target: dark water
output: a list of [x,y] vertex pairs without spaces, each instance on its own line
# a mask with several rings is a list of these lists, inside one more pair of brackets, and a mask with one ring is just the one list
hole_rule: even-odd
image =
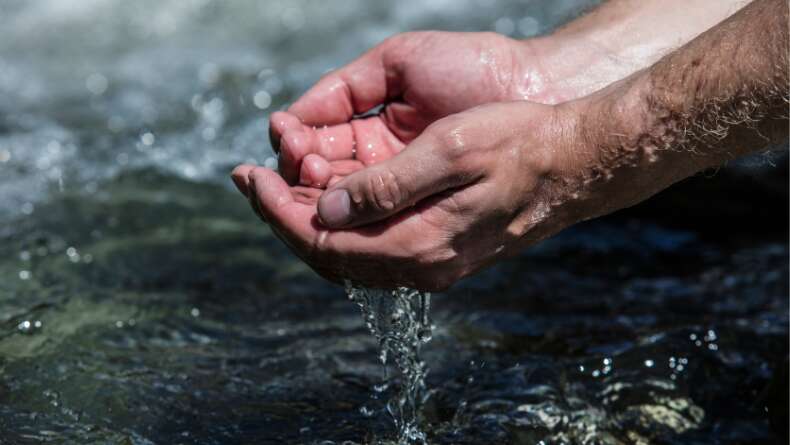
[[[364,443],[394,434],[384,406],[389,394],[370,398],[382,377],[375,344],[343,290],[319,280],[264,228],[232,189],[226,174],[237,161],[271,162],[264,118],[304,89],[324,71],[341,64],[391,32],[421,28],[510,31],[516,36],[543,31],[572,16],[590,2],[405,1],[396,3],[291,1],[0,1],[0,444],[283,444]],[[691,179],[635,208],[575,228],[432,299],[435,337],[421,352],[430,369],[423,425],[432,444],[786,444],[774,434],[770,419],[787,419],[788,293],[788,203],[786,158],[773,156]]]

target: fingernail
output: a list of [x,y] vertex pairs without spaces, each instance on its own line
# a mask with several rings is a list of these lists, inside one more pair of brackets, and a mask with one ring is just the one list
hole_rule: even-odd
[[319,200],[318,207],[319,214],[323,223],[330,227],[339,227],[344,225],[351,221],[351,202],[348,192],[344,189],[338,189],[330,192],[324,196]]

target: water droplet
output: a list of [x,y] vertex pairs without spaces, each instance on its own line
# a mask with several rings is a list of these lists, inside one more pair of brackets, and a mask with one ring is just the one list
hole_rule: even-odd
[[26,270],[20,270],[18,274],[19,278],[22,280],[28,280],[30,279],[32,275],[30,271]]
[[107,78],[103,75],[99,73],[93,73],[86,78],[85,85],[88,90],[95,95],[101,95],[107,90],[108,86],[108,82]]
[[278,161],[277,158],[273,157],[269,157],[264,161],[264,165],[266,168],[273,169],[277,169],[278,165]]
[[154,134],[150,132],[145,132],[147,133],[143,133],[140,137],[142,143],[147,146],[151,146],[155,143],[155,139],[156,139]]
[[25,202],[21,207],[21,212],[26,215],[30,215],[32,214],[34,210],[34,206],[33,204],[29,202]]
[[272,96],[266,91],[262,90],[255,93],[253,98],[253,102],[256,107],[262,110],[268,109],[272,102]]
[[520,34],[525,37],[532,37],[540,32],[540,23],[535,17],[527,16],[519,20],[518,25],[518,29]]
[[507,35],[511,35],[515,30],[516,25],[512,19],[508,17],[501,17],[495,21],[493,26],[495,31],[500,34]]
[[[416,438],[421,438],[418,443],[424,442],[425,434],[418,428],[419,409],[422,399],[421,394],[424,388],[424,378],[427,371],[424,362],[419,359],[419,350],[423,342],[420,338],[428,338],[432,327],[428,314],[430,303],[430,295],[406,288],[400,288],[393,290],[377,290],[355,287],[348,281],[346,288],[349,298],[360,307],[365,324],[376,339],[380,347],[380,358],[384,366],[385,374],[388,355],[392,355],[392,362],[400,377],[397,393],[387,402],[387,410],[392,416],[398,431],[399,443],[414,443]],[[380,394],[387,387],[374,388],[374,392]]]
[[66,251],[66,255],[67,255],[69,260],[73,263],[79,262],[80,260],[80,255],[75,247],[68,247]]

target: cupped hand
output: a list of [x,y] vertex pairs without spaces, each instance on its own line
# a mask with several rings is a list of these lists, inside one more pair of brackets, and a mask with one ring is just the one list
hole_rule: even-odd
[[234,182],[250,200],[253,207],[297,254],[320,274],[336,282],[347,279],[377,288],[407,285],[426,290],[442,289],[503,256],[509,255],[554,233],[574,221],[573,215],[554,210],[562,190],[563,169],[568,168],[567,153],[575,141],[574,117],[563,115],[561,108],[525,102],[509,102],[482,106],[441,119],[429,126],[404,149],[390,159],[367,167],[340,180],[325,192],[304,186],[289,186],[282,177],[270,169],[246,165],[237,167],[233,174]]
[[[287,183],[324,188],[351,172],[391,157],[420,135],[430,124],[446,116],[486,103],[525,99],[549,102],[554,98],[542,74],[540,50],[530,41],[521,42],[491,33],[414,32],[391,37],[348,65],[326,75],[285,112],[273,113],[270,120],[270,131],[273,147],[280,152],[279,169]],[[374,110],[369,116],[360,116]]]

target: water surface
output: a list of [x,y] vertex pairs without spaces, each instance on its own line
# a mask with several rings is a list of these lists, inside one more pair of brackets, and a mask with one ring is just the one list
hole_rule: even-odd
[[[228,180],[228,171],[238,162],[272,163],[265,118],[309,86],[317,77],[392,33],[413,29],[496,30],[520,37],[546,31],[593,3],[582,1],[438,1],[370,2],[266,1],[0,1],[0,296],[0,444],[269,444],[365,443],[394,434],[384,406],[389,394],[370,398],[382,378],[377,347],[342,288],[326,284],[301,263],[254,217]],[[787,160],[773,156],[694,178],[631,210],[575,228],[433,298],[434,340],[421,351],[429,369],[423,427],[434,444],[606,444],[773,443],[771,416],[783,419],[781,394],[787,395],[788,303]]]

